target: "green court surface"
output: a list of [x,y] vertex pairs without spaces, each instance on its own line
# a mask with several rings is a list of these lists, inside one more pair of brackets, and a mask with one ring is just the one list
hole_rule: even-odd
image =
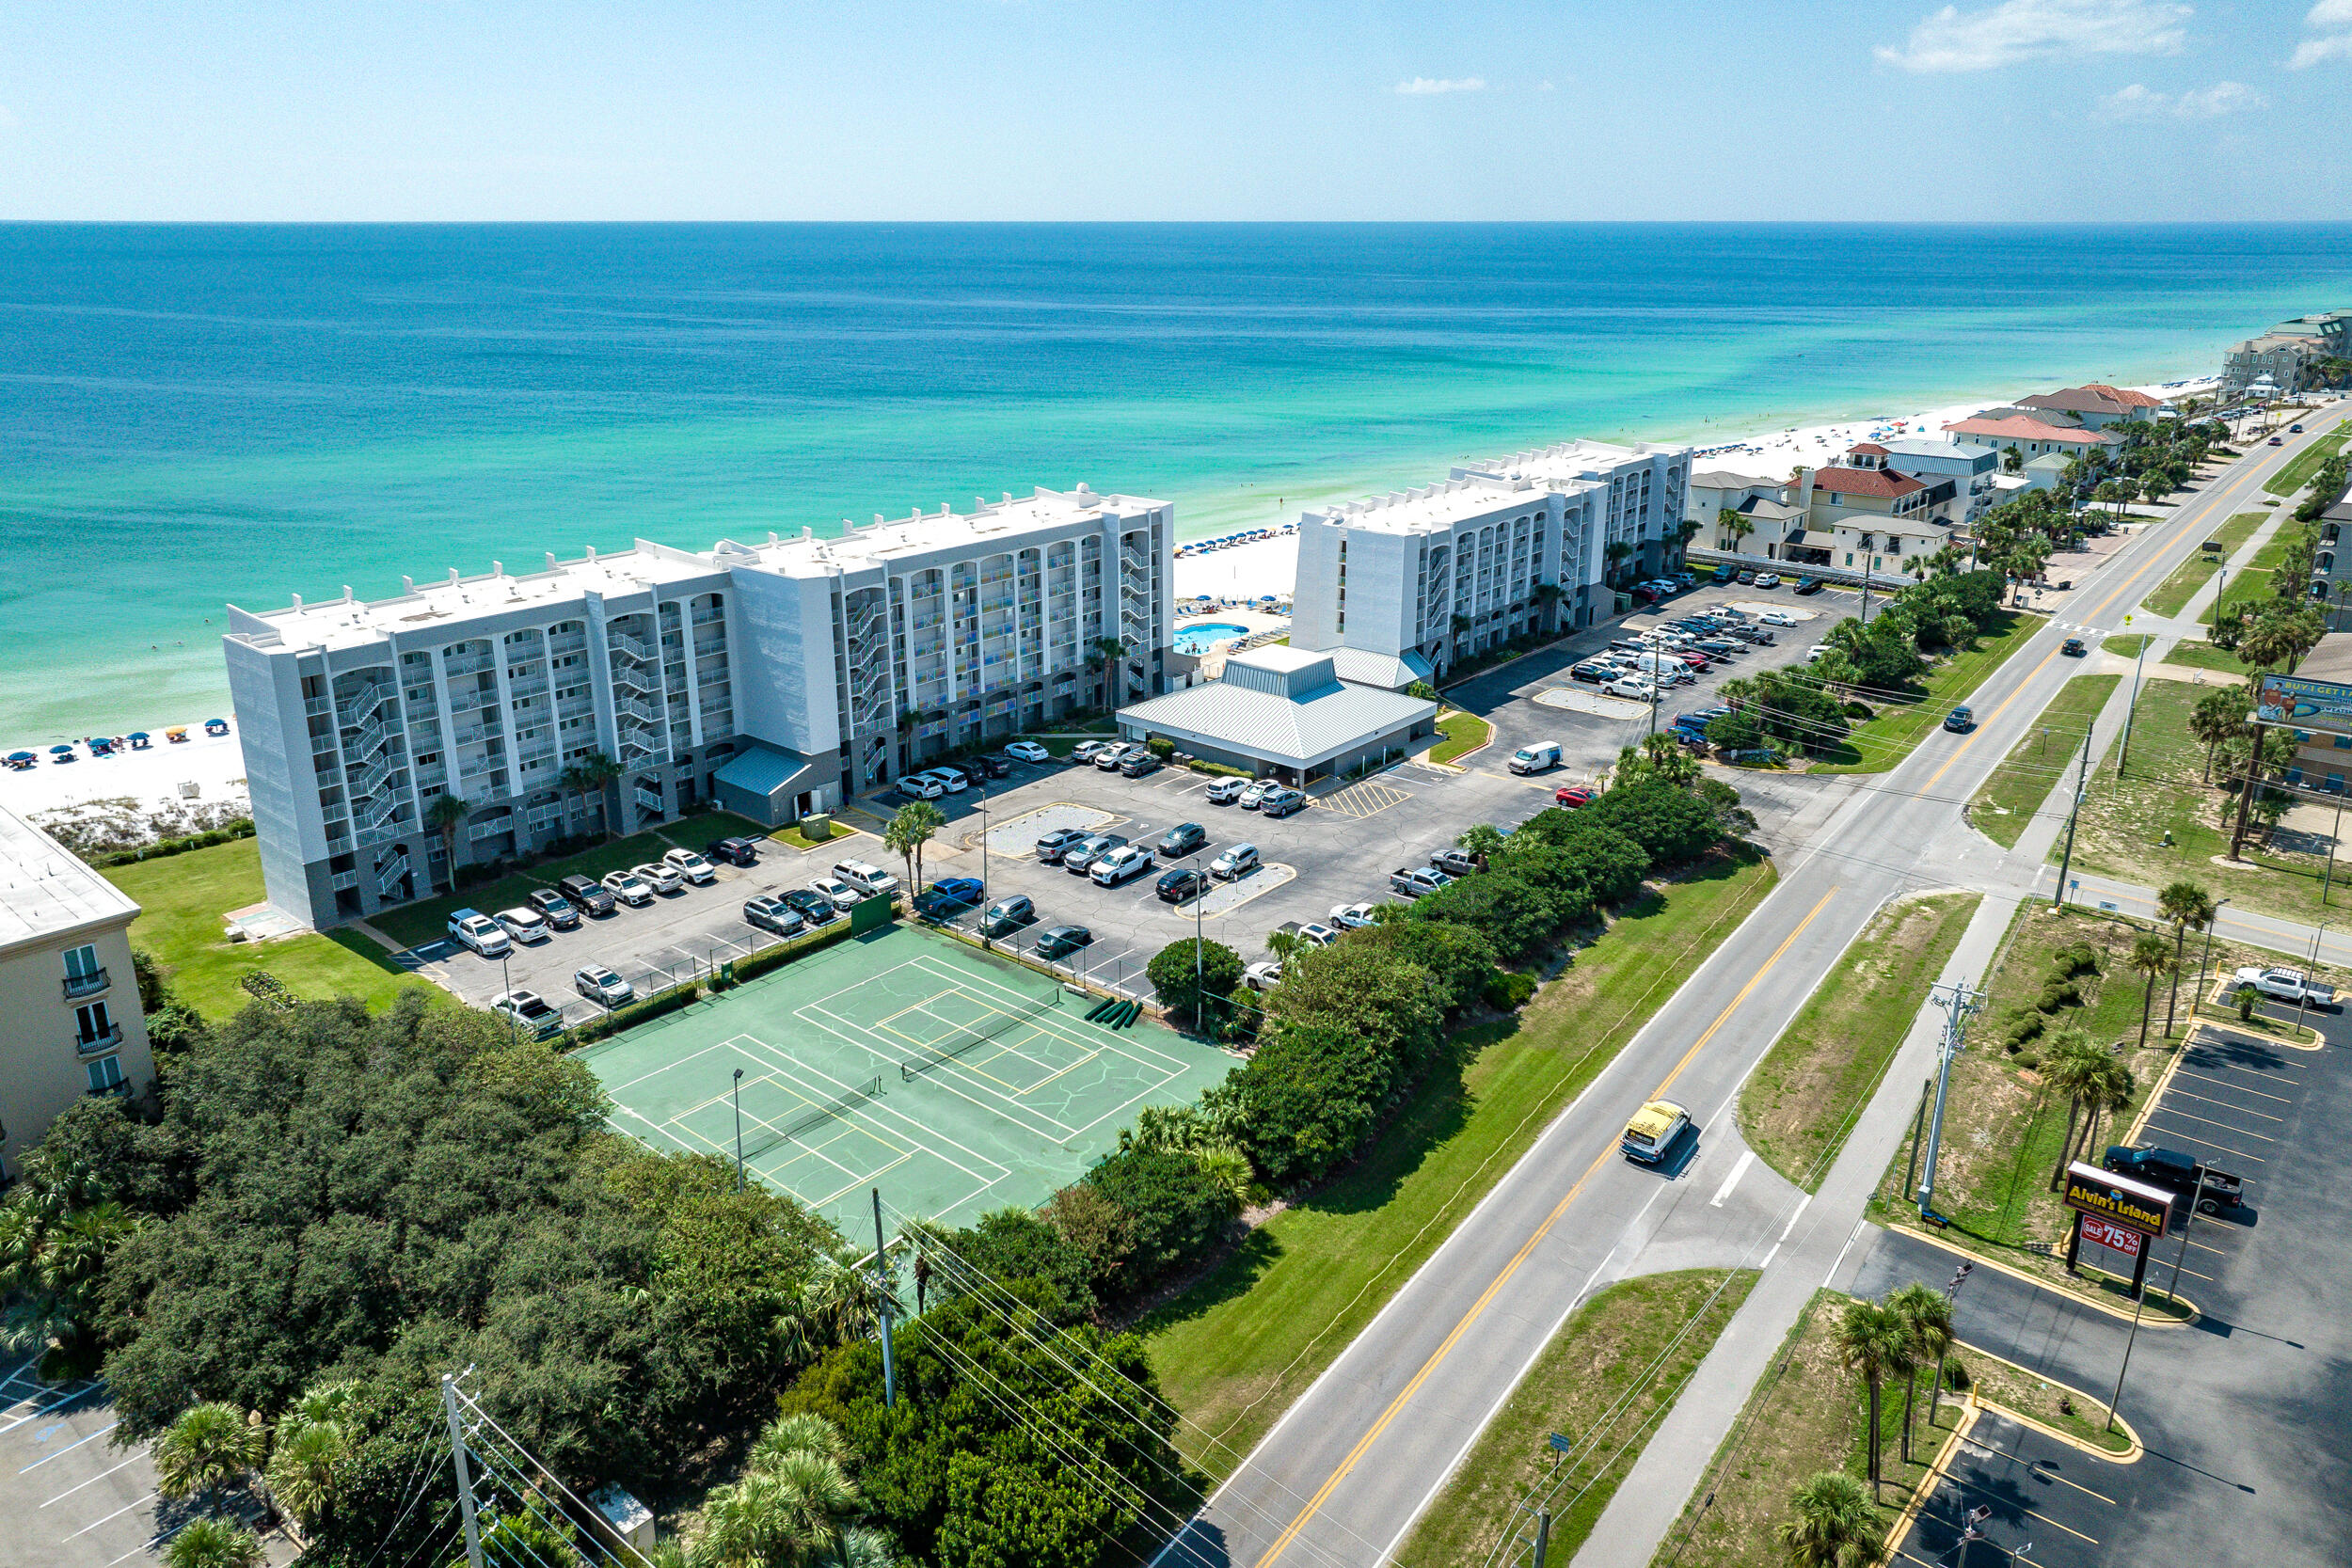
[[1232,1065],[1223,1053],[1141,1018],[1123,1031],[1084,1022],[1091,999],[1069,994],[1049,978],[922,928],[894,925],[821,949],[751,982],[578,1053],[615,1103],[612,1125],[656,1148],[735,1155],[738,1095],[745,1168],[857,1237],[871,1227],[870,1187],[897,1210],[961,1226],[1005,1205],[1035,1206],[1110,1150],[1141,1105],[1188,1102]]

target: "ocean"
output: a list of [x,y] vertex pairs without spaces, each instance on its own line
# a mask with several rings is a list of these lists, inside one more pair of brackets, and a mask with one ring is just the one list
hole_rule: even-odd
[[1648,225],[1051,225],[125,226],[0,226],[0,743],[29,744],[204,717],[228,705],[217,642],[225,604],[397,592],[398,579],[624,546],[638,535],[689,546],[1073,483],[1173,499],[1186,537],[1293,516],[1303,503],[1428,481],[1453,461],[1572,436],[1694,440],[2091,380],[2141,383],[2215,372],[2226,344],[2294,313],[2352,305],[2352,226],[2072,227]]

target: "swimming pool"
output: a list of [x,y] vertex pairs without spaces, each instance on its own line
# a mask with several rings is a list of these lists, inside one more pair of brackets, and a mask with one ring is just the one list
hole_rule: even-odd
[[1216,643],[1248,635],[1248,627],[1235,624],[1208,622],[1193,624],[1180,627],[1174,633],[1172,646],[1176,652],[1190,655],[1198,655],[1210,651]]

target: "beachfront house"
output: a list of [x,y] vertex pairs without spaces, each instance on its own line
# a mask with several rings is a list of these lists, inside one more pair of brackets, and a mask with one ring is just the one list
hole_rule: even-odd
[[1082,709],[1105,709],[1164,690],[1171,634],[1172,508],[1167,501],[1097,494],[1085,487],[926,515],[690,551],[641,540],[628,551],[547,562],[540,572],[458,575],[373,602],[352,596],[260,612],[231,608],[225,644],[269,903],[306,927],[327,927],[453,886],[458,867],[521,857],[581,833],[637,832],[712,801],[771,827],[833,809],[950,751],[1007,738]]
[[2005,457],[2013,448],[2021,461],[2054,451],[2069,455],[2122,443],[2119,434],[2091,429],[2060,413],[2006,407],[1992,409],[1944,427],[1956,444],[1992,449]]
[[2166,405],[2157,398],[2138,391],[2100,384],[2093,384],[2020,399],[2016,407],[2030,413],[2065,416],[2058,422],[2072,422],[2095,431],[2119,423],[2157,419]]
[[147,1089],[154,1076],[128,932],[140,906],[44,832],[4,809],[0,814],[0,1013],[8,1022],[0,1030],[0,1186],[22,1174],[24,1156],[39,1144],[52,1121],[87,1094],[136,1095]]
[[1697,527],[1694,539],[1708,547],[1738,555],[1745,552],[1770,558],[1775,546],[1802,525],[1803,512],[1788,503],[1788,482],[1722,470],[1708,470],[1691,475],[1687,518]]
[[2316,378],[2312,372],[2323,360],[2352,358],[2352,310],[2334,310],[2290,319],[2265,333],[2233,345],[2225,359],[2219,390],[2225,399],[2264,391],[2290,393],[2307,388]]
[[1578,627],[1614,612],[1613,586],[1679,567],[1689,450],[1578,441],[1457,468],[1441,483],[1306,513],[1301,518],[1291,646],[1320,652],[1347,650],[1421,663],[1436,673],[1519,636]]
[[1993,504],[1999,494],[1995,483],[2001,467],[1999,452],[1991,449],[1921,437],[1891,439],[1883,443],[1887,467],[1931,483],[1947,480],[1955,485],[1957,504],[1952,509],[1961,522],[1971,521]]
[[1952,542],[1956,510],[1965,510],[1957,481],[1939,476],[1922,480],[1891,467],[1888,449],[1874,442],[1852,447],[1835,466],[1800,469],[1791,487],[1791,499],[1804,513],[1803,536],[1791,536],[1782,548],[1783,560],[1860,572],[1901,572]]

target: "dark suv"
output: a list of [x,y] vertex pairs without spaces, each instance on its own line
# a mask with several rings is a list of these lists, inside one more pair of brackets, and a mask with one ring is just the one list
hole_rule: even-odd
[[526,903],[556,929],[566,930],[579,927],[581,918],[579,909],[562,895],[550,889],[534,889],[527,895]]
[[726,837],[713,841],[706,846],[703,852],[707,859],[747,868],[756,863],[757,852],[755,841],[742,837]]
[[1161,759],[1148,751],[1137,750],[1125,755],[1118,765],[1117,771],[1123,776],[1131,779],[1144,776],[1161,768],[1164,765]]
[[1204,828],[1199,823],[1182,823],[1171,828],[1160,838],[1155,847],[1155,853],[1163,857],[1172,858],[1189,855],[1203,847],[1207,841]]
[[605,916],[613,913],[617,907],[615,896],[596,879],[581,875],[564,877],[557,884],[557,891],[575,907],[591,916]]
[[1066,850],[1082,842],[1089,836],[1083,830],[1062,829],[1044,833],[1037,842],[1036,848],[1040,863],[1047,864],[1059,864]]

